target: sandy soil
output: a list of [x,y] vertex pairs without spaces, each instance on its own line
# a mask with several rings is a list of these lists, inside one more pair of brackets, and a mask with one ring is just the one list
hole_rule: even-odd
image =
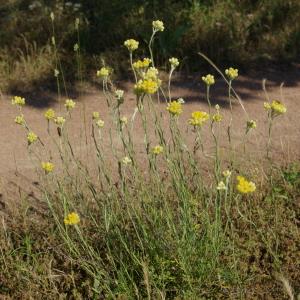
[[[261,87],[263,77],[268,78],[267,87],[270,99],[276,99],[281,100],[280,85],[283,81],[282,100],[287,107],[287,113],[276,120],[273,132],[272,151],[274,156],[290,161],[300,160],[300,67],[295,65],[292,69],[284,71],[271,70],[258,74],[251,74],[247,76],[240,76],[234,84],[237,92],[241,98],[248,114],[248,118],[238,103],[233,107],[234,119],[233,125],[234,142],[237,147],[241,142],[244,134],[246,118],[257,120],[258,128],[249,135],[249,142],[254,151],[251,157],[255,159],[255,153],[260,153],[265,150],[267,131],[267,121],[266,114],[263,108],[263,103],[266,99]],[[0,102],[0,118],[1,122],[0,131],[0,192],[2,196],[1,200],[2,204],[9,200],[16,191],[20,192],[22,188],[27,193],[32,193],[32,183],[36,181],[34,166],[27,150],[25,131],[13,122],[17,112],[16,107],[12,106],[10,101],[11,95],[4,95]],[[106,106],[106,102],[100,89],[91,88],[80,96],[78,94],[73,97],[78,103],[72,115],[72,119],[68,127],[69,135],[74,144],[75,151],[83,151],[89,157],[90,146],[92,142],[90,133],[91,123],[91,115],[93,111],[99,111],[105,122],[109,123],[108,111]],[[179,78],[175,80],[172,90],[173,98],[185,98],[184,111],[180,118],[180,123],[185,125],[192,111],[199,110],[209,111],[204,94],[205,88],[196,75],[191,77]],[[55,96],[50,93],[40,93],[28,96],[26,106],[23,112],[28,123],[34,132],[38,134],[41,139],[47,143],[49,139],[46,129],[46,122],[43,116],[44,111],[50,106],[59,112],[59,103],[55,101]],[[220,79],[212,89],[212,103],[220,105],[224,119],[220,128],[220,135],[226,137],[226,129],[230,114],[226,85]],[[135,109],[135,96],[129,91],[131,83],[125,82],[120,82],[116,85],[126,91],[125,102],[122,107],[122,115],[130,117]],[[143,132],[138,119],[135,128],[135,138],[143,150]],[[208,152],[211,145],[208,128],[202,133],[205,146]],[[192,142],[194,137],[191,131],[183,131],[188,143]],[[83,129],[84,110],[86,115],[87,139],[87,147]],[[156,104],[158,110],[165,111],[165,103]],[[164,112],[164,118],[163,122],[168,123],[168,114]],[[224,140],[224,146],[226,149],[226,141]],[[55,149],[50,149],[51,153]]]

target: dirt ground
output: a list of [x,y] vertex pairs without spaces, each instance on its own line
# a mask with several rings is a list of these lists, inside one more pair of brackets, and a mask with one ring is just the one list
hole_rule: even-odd
[[[287,113],[277,118],[273,129],[272,152],[275,157],[289,161],[299,160],[300,155],[300,66],[296,65],[286,70],[269,70],[257,74],[253,73],[246,76],[240,76],[234,84],[235,89],[239,95],[248,114],[248,117],[239,104],[235,103],[233,108],[234,118],[233,124],[234,142],[237,147],[241,144],[244,133],[246,119],[254,119],[257,123],[257,129],[249,134],[248,141],[254,151],[252,157],[255,161],[256,153],[262,153],[265,149],[267,133],[267,117],[262,104],[266,99],[262,87],[262,79],[267,78],[266,86],[271,100],[277,99],[283,101],[287,108]],[[17,114],[17,109],[11,105],[11,95],[2,95],[0,102],[0,118],[1,122],[0,131],[0,192],[2,196],[2,201],[6,202],[16,190],[23,188],[29,194],[33,182],[36,181],[34,166],[27,150],[25,131],[19,126],[14,123],[14,119]],[[84,151],[91,143],[90,129],[91,125],[91,115],[93,111],[99,111],[103,120],[108,123],[109,118],[105,100],[99,85],[99,89],[89,87],[88,92],[72,96],[77,103],[76,108],[72,114],[72,119],[68,128],[69,134],[77,150]],[[180,123],[185,125],[192,112],[196,110],[209,111],[205,98],[205,88],[198,75],[175,79],[172,90],[173,99],[181,97],[185,100],[184,111],[180,118]],[[55,95],[47,92],[35,94],[25,97],[28,103],[23,112],[26,119],[33,131],[37,133],[42,140],[49,140],[46,128],[46,123],[43,114],[50,106],[58,112],[61,106],[55,99]],[[220,105],[224,120],[220,126],[220,136],[226,136],[226,129],[230,114],[226,85],[220,78],[212,88],[211,103]],[[130,90],[131,83],[125,82],[118,82],[117,87],[125,90],[125,102],[122,107],[122,115],[130,117],[135,109],[135,99]],[[135,132],[135,139],[143,147],[143,131],[137,120]],[[209,131],[204,129],[203,136],[204,145],[209,152],[210,142]],[[85,110],[88,146],[85,141],[83,124]],[[193,140],[192,131],[184,132],[188,142]],[[160,111],[165,111],[165,103],[155,104]],[[168,114],[164,113],[164,122],[168,123]],[[284,84],[281,97],[280,85],[283,81]]]

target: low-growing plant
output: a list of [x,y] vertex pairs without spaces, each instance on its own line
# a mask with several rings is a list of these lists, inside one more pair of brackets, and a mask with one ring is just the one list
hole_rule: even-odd
[[[41,139],[27,121],[22,109],[25,104],[25,98],[16,96],[11,100],[19,112],[15,122],[23,127],[26,133],[29,151],[39,176],[42,195],[49,208],[55,240],[61,241],[60,255],[84,275],[89,292],[81,297],[101,299],[251,299],[270,293],[284,298],[284,289],[276,286],[276,278],[286,283],[285,273],[291,255],[299,262],[299,254],[296,250],[299,237],[294,215],[295,191],[299,190],[294,185],[289,196],[277,188],[274,178],[278,178],[270,159],[268,169],[262,174],[254,167],[245,169],[235,154],[232,133],[232,121],[232,102],[243,103],[232,87],[239,71],[233,68],[226,69],[225,74],[218,70],[228,85],[228,95],[231,111],[231,117],[226,127],[229,147],[229,155],[222,151],[219,137],[223,130],[223,112],[219,105],[211,106],[210,93],[216,78],[211,74],[201,77],[206,86],[207,111],[194,111],[188,121],[181,118],[186,105],[183,99],[174,99],[172,95],[172,74],[181,62],[175,57],[169,58],[169,76],[166,83],[162,81],[154,60],[153,45],[156,36],[164,31],[164,22],[157,20],[152,22],[152,34],[148,43],[150,57],[135,59],[135,54],[140,45],[138,41],[132,38],[125,41],[124,46],[128,50],[134,81],[135,108],[131,116],[124,116],[122,106],[127,97],[126,92],[117,88],[112,80],[112,69],[105,64],[97,72],[109,112],[109,121],[104,122],[101,112],[95,111],[92,116],[91,135],[94,147],[92,168],[78,155],[68,131],[76,104],[73,99],[66,99],[59,112],[50,109],[45,112],[45,126],[57,154],[50,153],[48,142]],[[266,156],[270,158],[271,126],[276,117],[286,112],[284,104],[276,100],[265,104],[269,125],[269,139],[266,143]],[[27,234],[22,246],[28,258],[37,261],[32,255],[32,236]],[[202,130],[207,125],[213,142],[212,152],[202,138]],[[245,109],[247,119],[245,136],[255,129],[257,123],[249,118]],[[138,126],[143,129],[143,148],[139,149],[135,131]],[[183,129],[184,121],[194,142],[189,143]],[[266,283],[266,290],[256,290],[256,284]],[[295,176],[281,173],[286,182]],[[163,111],[159,109],[157,102],[166,105]],[[204,160],[208,166],[208,173],[202,166]],[[299,275],[295,266],[292,275]],[[162,126],[168,118],[168,127]],[[283,222],[288,228],[282,228]]]

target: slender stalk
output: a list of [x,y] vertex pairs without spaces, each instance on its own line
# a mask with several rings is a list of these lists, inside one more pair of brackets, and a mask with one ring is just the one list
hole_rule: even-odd
[[129,55],[130,53],[130,60],[131,68],[133,72],[136,84],[137,82],[137,75],[134,67],[133,66],[133,58],[132,51],[130,51]]
[[155,32],[157,31],[153,30],[148,46],[149,51],[152,63],[152,66],[155,67],[154,59],[153,54],[152,46],[155,34],[157,33]]
[[268,114],[268,132],[267,149],[267,159],[270,159],[270,155],[271,139],[272,129],[273,123],[273,119],[270,111]]
[[227,128],[227,132],[229,145],[229,148],[230,164],[232,168],[233,163],[232,150],[233,152],[232,144],[231,129],[233,117],[232,99],[231,93],[232,85],[232,80],[229,80],[228,91],[228,95],[230,107],[230,120]]
[[171,67],[170,74],[169,72],[168,85],[168,92],[169,102],[171,102],[171,83],[172,75],[175,69],[173,68],[175,67]]

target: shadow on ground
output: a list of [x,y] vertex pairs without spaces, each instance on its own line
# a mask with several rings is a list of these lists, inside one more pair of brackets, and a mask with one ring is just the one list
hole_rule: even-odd
[[[283,82],[284,87],[294,87],[298,85],[300,81],[300,64],[292,64],[290,65],[282,65],[270,66],[259,71],[251,70],[244,74],[240,74],[241,76],[233,82],[233,87],[243,101],[250,101],[254,99],[257,94],[262,91],[262,81],[266,78],[266,88],[278,88],[278,96],[279,94],[280,86]],[[196,73],[192,74],[175,74],[172,84],[172,94],[182,98],[188,103],[195,102],[207,102],[206,97],[206,88],[201,78],[205,73]],[[25,93],[12,92],[11,94],[16,94],[25,97],[29,106],[40,109],[44,109],[58,102],[58,94],[55,87],[47,85],[45,88],[41,87],[35,90],[31,90]],[[61,99],[70,98],[76,99],[91,94],[103,91],[100,82],[90,81],[85,83],[81,86],[75,82],[71,82],[61,93]],[[228,95],[228,86],[221,77],[215,74],[216,80],[216,84],[211,88],[210,99],[212,105],[218,104],[225,108],[229,108]],[[133,81],[126,81],[116,80],[116,87],[123,89],[131,100],[135,98],[132,92],[132,87]],[[167,75],[164,74],[165,82],[167,82]]]

